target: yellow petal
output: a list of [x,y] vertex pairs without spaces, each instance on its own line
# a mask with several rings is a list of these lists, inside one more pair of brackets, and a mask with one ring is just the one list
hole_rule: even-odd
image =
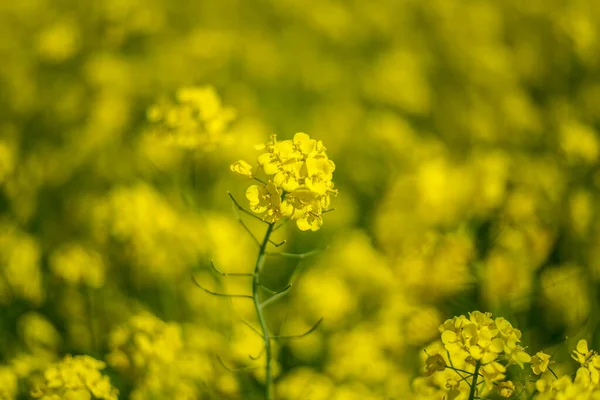
[[257,185],[253,185],[249,187],[248,188],[246,192],[246,197],[249,201],[251,204],[255,204],[259,203],[260,199],[260,190],[258,186]]
[[317,144],[315,140],[311,140],[307,134],[301,132],[295,134],[293,140],[294,143],[297,147],[304,155],[308,155],[312,153],[316,150],[316,146]]
[[576,348],[578,353],[584,354],[585,356],[589,352],[588,347],[587,341],[582,339],[583,340],[579,340],[579,341]]

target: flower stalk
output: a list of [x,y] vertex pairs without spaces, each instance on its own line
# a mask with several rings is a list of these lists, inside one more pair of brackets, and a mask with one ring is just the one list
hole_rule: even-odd
[[272,385],[273,381],[272,372],[272,364],[271,360],[272,356],[271,340],[263,311],[263,306],[261,305],[259,292],[260,290],[260,285],[259,276],[264,265],[266,254],[266,248],[270,240],[270,237],[274,227],[274,223],[269,223],[263,240],[260,247],[253,275],[252,288],[252,295],[253,301],[264,342],[265,358],[265,371],[266,381],[265,385],[266,397],[265,395],[266,400],[272,400]]
[[479,375],[479,370],[481,366],[481,362],[479,359],[476,363],[472,381],[470,387],[469,397],[468,400],[475,400],[476,391],[477,387],[477,382]]

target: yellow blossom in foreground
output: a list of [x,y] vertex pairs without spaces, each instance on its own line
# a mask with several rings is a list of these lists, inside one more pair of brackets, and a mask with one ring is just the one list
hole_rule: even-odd
[[[267,144],[257,146],[257,149],[266,151],[257,157],[258,169],[270,178],[266,183],[257,178],[258,184],[250,186],[245,193],[252,211],[258,214],[262,214],[262,219],[269,223],[273,223],[285,217],[295,221],[299,229],[316,231],[323,225],[322,214],[329,209],[330,196],[337,194],[332,179],[335,165],[327,156],[322,142],[311,139],[306,133],[295,133],[293,140],[277,141],[275,134]],[[243,160],[238,160],[229,167],[233,172],[250,178],[254,177],[252,165]]]

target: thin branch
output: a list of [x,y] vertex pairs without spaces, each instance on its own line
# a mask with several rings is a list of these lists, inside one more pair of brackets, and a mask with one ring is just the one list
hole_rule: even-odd
[[[238,221],[254,241],[256,245],[260,247],[260,243],[259,241],[242,219],[238,211],[234,206],[233,210]],[[246,212],[246,210],[241,207],[234,199],[233,196],[229,193],[230,196],[235,206],[239,209]],[[252,214],[250,214],[254,216],[256,215]]]
[[279,292],[276,292],[273,296],[262,302],[260,306],[264,309],[265,308],[269,305],[274,303],[285,296],[289,291],[292,285],[291,284],[286,287],[286,288]]
[[237,209],[258,220],[263,223],[268,224],[270,224],[269,223],[261,219],[260,217],[245,209],[239,204],[230,192],[228,192],[228,194],[233,203],[233,204]]
[[333,208],[325,210],[324,210],[320,213],[323,214],[335,211],[336,209],[337,208]]
[[281,221],[279,224],[280,225],[275,226],[272,231],[273,232],[277,231],[279,229],[285,225],[289,222],[289,218],[285,218],[282,223]]
[[248,355],[250,359],[255,361],[262,357],[262,356],[265,352],[265,348],[263,347],[257,356]]
[[258,285],[265,290],[267,292],[272,295],[274,295],[282,293],[288,290],[293,285],[289,284],[283,289],[279,291],[274,291],[265,286],[261,284]]
[[452,368],[461,378],[461,380],[463,380],[466,382],[467,377],[464,376],[460,374],[454,366],[451,357],[450,353],[447,349],[446,351],[448,358],[449,361]]
[[301,334],[297,335],[285,335],[281,336],[281,335],[277,336],[273,336],[270,338],[275,340],[290,339],[298,339],[306,336],[316,330],[323,320],[323,318],[320,318],[313,327],[312,327],[307,331]]
[[253,299],[253,297],[248,295],[234,294],[219,293],[211,291],[205,288],[197,281],[195,277],[192,276],[192,281],[201,289],[209,294],[220,297],[240,298],[244,298]]
[[257,181],[264,185],[266,185],[268,184],[259,178],[255,176],[252,177],[252,178]]
[[453,366],[446,366],[446,368],[453,370],[457,372],[461,372],[465,373],[469,375],[469,377],[473,375],[474,374],[470,372],[462,369],[451,367]]
[[257,369],[255,368],[260,368],[260,366],[252,366],[237,368],[231,368],[227,366],[221,358],[221,357],[217,355],[217,358],[220,364],[228,371],[234,373],[243,371],[248,370]]
[[210,262],[212,269],[220,275],[225,277],[228,276],[248,277],[252,277],[254,275],[250,273],[227,273],[223,272],[216,267],[213,260],[210,260]]
[[269,252],[265,253],[266,255],[271,256],[287,257],[288,258],[303,259],[314,255],[327,249],[329,247],[324,247],[326,248],[313,250],[305,253],[298,254],[294,253],[280,252]]
[[264,337],[262,333],[256,328],[248,322],[246,320],[242,319],[241,320],[242,322],[252,330],[260,337],[264,339]]
[[254,241],[256,245],[260,247],[260,242],[248,227],[243,221],[237,212],[236,211],[236,216],[239,222],[245,230],[251,237]]
[[285,315],[284,316],[283,320],[279,328],[278,333],[280,335],[281,335],[285,326],[288,320],[289,312],[290,311],[286,311]]
[[272,240],[270,240],[268,241],[276,247],[279,247],[287,243],[287,242],[285,239],[281,241],[282,242],[277,243]]

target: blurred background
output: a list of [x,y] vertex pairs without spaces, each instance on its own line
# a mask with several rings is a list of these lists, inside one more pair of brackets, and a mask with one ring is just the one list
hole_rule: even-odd
[[[104,371],[124,399],[261,399],[264,376],[262,368],[232,374],[219,364],[218,355],[230,369],[260,365],[261,340],[241,320],[257,325],[249,302],[212,297],[192,284],[191,275],[213,290],[244,294],[251,287],[245,278],[218,279],[210,270],[209,259],[225,272],[251,272],[258,249],[232,213],[228,189],[242,202],[248,182],[230,172],[229,165],[241,157],[252,162],[259,153],[253,148],[275,132],[282,141],[301,131],[323,141],[337,167],[333,178],[339,193],[319,232],[300,232],[292,223],[276,233],[274,240],[288,240],[283,251],[303,252],[328,245],[330,249],[300,263],[283,259],[268,260],[262,281],[277,290],[293,280],[293,292],[267,312],[271,331],[292,334],[304,331],[322,316],[320,329],[302,339],[276,345],[276,399],[441,399],[439,392],[411,393],[411,381],[421,370],[422,349],[439,335],[437,328],[445,319],[476,309],[507,318],[522,331],[530,353],[551,348],[569,350],[582,337],[599,350],[598,319],[600,264],[600,142],[600,3],[589,0],[551,1],[413,0],[236,0],[206,1],[129,0],[79,1],[22,0],[0,2],[0,360],[0,399],[28,398],[32,384],[49,365],[67,354],[86,354],[108,363]],[[183,124],[164,122],[150,111],[154,105],[180,111],[188,89],[197,90],[201,113]],[[263,235],[261,224],[247,221],[256,235]]]

